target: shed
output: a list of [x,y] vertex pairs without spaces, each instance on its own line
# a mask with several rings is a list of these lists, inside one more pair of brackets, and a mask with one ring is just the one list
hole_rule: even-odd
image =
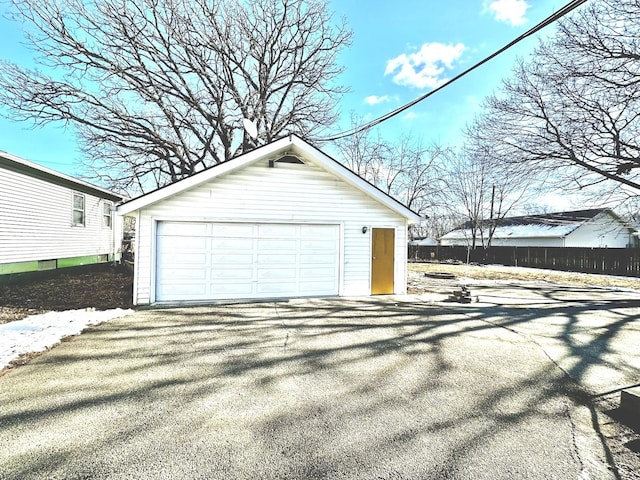
[[118,213],[136,217],[136,241],[133,296],[135,304],[210,302],[224,300],[279,298],[318,296],[350,296],[406,293],[408,224],[420,221],[420,216],[301,138],[290,135],[118,206]]
[[123,200],[124,196],[4,152],[0,152],[0,280],[7,275],[111,261],[119,250],[122,236],[121,218],[114,216],[115,205]]
[[[611,210],[607,208],[598,208],[534,215],[502,218],[496,228],[491,242],[491,246],[568,247],[599,248],[621,248],[637,246],[637,237],[636,230],[630,226]],[[445,246],[466,246],[471,238],[470,224],[441,236],[441,244]],[[477,239],[478,244],[482,240]]]

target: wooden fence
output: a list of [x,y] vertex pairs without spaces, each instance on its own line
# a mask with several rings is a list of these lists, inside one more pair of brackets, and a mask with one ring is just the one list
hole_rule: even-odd
[[509,266],[518,266],[578,272],[640,277],[640,248],[572,248],[550,247],[491,247],[487,249],[479,248],[472,250],[465,247],[441,246],[409,246],[409,261],[417,262],[434,261],[454,261],[469,262],[481,264],[497,264]]

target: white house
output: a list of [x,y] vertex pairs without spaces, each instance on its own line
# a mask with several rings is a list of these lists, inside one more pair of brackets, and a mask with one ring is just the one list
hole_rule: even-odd
[[123,196],[60,173],[4,152],[0,152],[0,280],[3,275],[106,262],[111,259],[120,246],[122,233],[121,218],[114,215],[115,205],[123,200]]
[[217,300],[317,296],[388,294],[406,294],[408,224],[420,221],[420,216],[297,136],[290,135],[180,181],[127,202],[118,207],[118,213],[136,217],[136,242],[133,297],[136,304],[207,302]]
[[[529,246],[552,247],[622,248],[637,246],[638,241],[636,231],[628,225],[610,209],[590,209],[555,213],[504,218],[500,220],[491,241],[491,246]],[[467,246],[471,240],[471,231],[468,224],[465,228],[452,231],[441,237],[441,246]],[[482,245],[481,239],[477,236],[477,244]]]
[[438,242],[435,240],[431,238],[427,237],[423,238],[418,238],[410,241],[408,245],[417,246],[437,246]]

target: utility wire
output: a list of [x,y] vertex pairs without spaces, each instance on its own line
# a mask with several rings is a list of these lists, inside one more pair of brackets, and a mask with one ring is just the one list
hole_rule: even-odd
[[419,103],[483,65],[502,53],[528,37],[538,32],[547,26],[555,22],[589,0],[573,0],[559,10],[548,17],[526,32],[479,62],[455,76],[437,88],[390,112],[369,122],[345,131],[333,136],[317,139],[316,142],[323,142],[336,140],[350,136],[371,128],[397,115]]

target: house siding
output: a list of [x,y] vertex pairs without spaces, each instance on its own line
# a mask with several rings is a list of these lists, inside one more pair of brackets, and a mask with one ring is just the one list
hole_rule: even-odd
[[[290,164],[277,164],[275,168],[269,168],[267,160],[260,161],[220,177],[144,208],[139,212],[134,297],[135,304],[146,304],[154,302],[155,222],[166,220],[176,221],[340,224],[342,228],[342,275],[341,296],[370,295],[371,228],[394,228],[396,232],[394,286],[397,294],[406,293],[407,220],[362,192],[309,162],[304,165]],[[362,226],[368,226],[368,233],[362,234]]]
[[497,238],[493,237],[491,244],[493,246],[504,246],[527,247],[529,246],[534,247],[564,247],[564,239],[557,237],[536,237],[514,238]]
[[72,226],[72,206],[74,190],[17,172],[0,167],[0,265],[21,262],[113,254],[114,232],[118,232],[116,242],[120,242],[122,219],[116,215],[112,215],[113,228],[103,227],[103,199],[86,193],[81,193],[85,199],[85,226]]
[[608,214],[604,214],[596,217],[592,220],[578,228],[566,237],[564,246],[569,247],[613,248],[624,248],[633,243],[630,234],[630,230],[623,225],[615,218]]
[[[522,227],[513,227],[516,232],[513,236],[508,236],[498,230],[491,242],[491,246],[531,247],[567,247],[590,248],[625,248],[634,245],[632,230],[627,227],[615,216],[605,212],[598,215],[582,224],[577,223],[553,228],[548,227],[550,231],[547,236],[538,236],[534,234],[524,235],[518,235],[517,229]],[[467,246],[470,241],[456,231],[441,237],[441,246]],[[479,237],[476,244],[481,245]]]

